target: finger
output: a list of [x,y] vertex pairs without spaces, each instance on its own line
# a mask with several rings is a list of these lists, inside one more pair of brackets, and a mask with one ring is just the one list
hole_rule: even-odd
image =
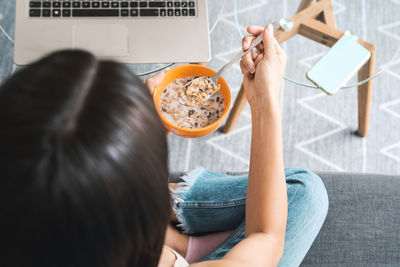
[[250,75],[250,73],[247,68],[244,64],[242,60],[240,63],[240,67],[243,75],[246,76]]
[[263,33],[264,29],[263,27],[259,26],[250,26],[247,28],[247,32],[253,35],[259,36],[258,35],[262,33]]
[[242,61],[244,65],[250,73],[254,73],[255,71],[255,64],[253,60],[252,54],[252,50],[251,52],[246,54],[246,55],[242,57]]
[[[263,33],[264,28],[260,26],[249,26],[247,29],[247,30],[249,33],[254,35],[254,37],[255,37]],[[262,42],[256,46],[257,50],[261,52],[263,51],[264,47]]]
[[259,62],[263,59],[263,54],[259,54],[254,60],[256,66],[257,66]]
[[256,48],[259,52],[263,53],[264,49],[263,43],[262,42],[256,46]]
[[274,41],[274,37],[273,26],[270,24],[268,24],[265,28],[263,33],[264,51],[264,58],[268,59],[274,57],[276,54]]
[[158,72],[157,74],[146,79],[146,84],[149,88],[153,88],[153,87],[158,85],[162,80],[164,76],[164,72],[162,71]]
[[156,85],[160,84],[164,77],[164,73],[165,72],[161,71],[154,76],[150,77],[147,79],[146,80],[146,86],[150,89],[151,93]]
[[[243,44],[242,47],[243,51],[246,51],[251,45],[251,44],[255,38],[256,40],[256,36],[247,36],[243,39],[242,44]],[[258,52],[263,53],[264,49],[263,43],[262,42],[255,47],[256,48]]]
[[250,36],[245,36],[242,41],[242,50],[245,51],[249,49],[251,45],[252,42],[256,37],[252,35],[248,35]]
[[259,54],[257,50],[253,50],[251,51],[253,62],[255,62],[255,60]]
[[274,46],[277,54],[281,54],[285,52],[283,50],[279,43],[275,37],[275,35],[273,39],[274,43]]

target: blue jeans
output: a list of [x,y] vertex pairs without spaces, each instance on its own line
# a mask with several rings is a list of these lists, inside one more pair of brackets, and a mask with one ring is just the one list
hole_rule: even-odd
[[[199,167],[184,177],[188,186],[180,188],[174,193],[176,199],[174,207],[181,226],[185,233],[192,234],[207,233],[221,231],[234,230],[232,234],[215,249],[200,261],[220,259],[232,248],[244,238],[245,230],[245,210],[248,175],[233,176],[211,172]],[[278,266],[292,267],[299,266],[312,244],[324,222],[328,209],[328,196],[323,183],[317,175],[308,171],[288,167],[285,171],[287,186],[288,208],[287,225],[283,255]]]

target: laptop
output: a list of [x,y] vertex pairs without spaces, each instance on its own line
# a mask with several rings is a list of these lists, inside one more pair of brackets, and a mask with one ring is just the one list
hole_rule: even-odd
[[62,49],[83,49],[91,52],[100,58],[115,60],[122,63],[160,63],[183,62],[208,62],[211,57],[207,5],[207,0],[176,0],[172,1],[154,0],[149,1],[117,0],[108,1],[102,0],[16,0],[15,46],[14,51],[14,60],[17,65],[26,65],[51,52]]

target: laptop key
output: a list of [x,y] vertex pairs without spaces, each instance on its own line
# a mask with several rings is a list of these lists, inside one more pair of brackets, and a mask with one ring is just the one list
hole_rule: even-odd
[[30,9],[29,12],[29,16],[32,17],[40,17],[41,15],[40,9]]
[[70,8],[71,6],[71,2],[67,1],[64,1],[63,4],[63,8]]
[[50,17],[51,15],[51,10],[49,9],[43,9],[42,12],[42,17]]
[[61,15],[61,10],[59,9],[53,9],[52,16],[55,17],[60,17]]
[[159,10],[157,9],[141,9],[140,12],[140,16],[159,16]]
[[71,9],[63,9],[62,12],[62,16],[65,17],[70,17],[71,15]]
[[135,16],[134,17],[138,16],[138,9],[131,9],[131,16]]
[[33,8],[40,8],[41,6],[41,2],[39,1],[31,1],[30,3],[30,7]]
[[117,9],[73,9],[72,12],[72,16],[75,17],[118,17],[119,15],[119,10]]
[[164,2],[158,1],[154,1],[156,2],[149,2],[149,7],[159,7],[161,8],[166,7],[166,3]]
[[[195,1],[177,1],[163,1],[159,0],[145,1],[120,0],[110,1],[105,0],[101,1],[77,0],[66,0],[62,1],[56,0],[43,0],[41,1],[29,1],[29,5],[34,7],[29,10],[29,16],[32,17],[62,17],[97,17],[126,17],[130,16],[135,17],[139,16],[144,17],[157,17],[190,16],[196,16],[195,5]],[[186,7],[192,7],[189,9]]]

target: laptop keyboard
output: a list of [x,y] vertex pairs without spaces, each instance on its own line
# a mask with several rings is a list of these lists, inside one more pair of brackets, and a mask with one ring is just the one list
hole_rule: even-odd
[[129,0],[99,1],[88,0],[84,1],[71,1],[65,0],[63,1],[51,0],[45,1],[29,1],[29,17],[46,18],[58,18],[62,17],[66,18],[79,17],[130,17],[134,18],[145,17],[162,17],[166,18],[189,17],[195,17],[197,9],[196,1],[192,0],[184,1],[185,0],[173,1],[133,1]]

